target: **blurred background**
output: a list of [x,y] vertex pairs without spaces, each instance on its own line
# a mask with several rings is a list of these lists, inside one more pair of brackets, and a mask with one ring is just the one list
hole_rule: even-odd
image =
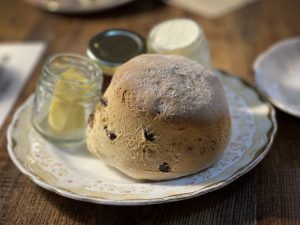
[[[43,190],[35,185],[15,168],[9,159],[6,149],[6,129],[12,118],[8,105],[1,105],[8,95],[15,94],[10,105],[13,111],[20,105],[34,92],[36,81],[46,58],[50,55],[63,52],[72,52],[86,55],[89,40],[96,34],[111,28],[119,28],[132,30],[147,38],[151,29],[157,24],[165,20],[182,17],[193,19],[201,26],[205,34],[212,57],[212,64],[216,67],[230,72],[254,84],[253,64],[258,55],[277,42],[289,38],[300,36],[300,0],[127,0],[0,0],[0,111],[6,110],[7,116],[3,127],[0,120],[0,141],[1,145],[0,158],[0,224],[121,224],[125,221],[129,224],[264,224],[299,224],[299,184],[300,158],[299,119],[277,110],[279,131],[270,153],[254,170],[223,189],[194,199],[168,204],[140,207],[117,207],[97,205],[74,201]],[[17,58],[21,54],[23,58],[10,65],[13,58]],[[17,68],[22,65],[18,71],[9,72],[8,67]],[[11,88],[19,79],[21,83],[17,88]],[[14,74],[12,79],[8,79],[7,74]],[[11,94],[2,94],[10,88]],[[22,44],[27,44],[26,48],[19,48]],[[105,79],[105,86],[109,84],[109,79]],[[297,60],[294,65],[300,65]]]

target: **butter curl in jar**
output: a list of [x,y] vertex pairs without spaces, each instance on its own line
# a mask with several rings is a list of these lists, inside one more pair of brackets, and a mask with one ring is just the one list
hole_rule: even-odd
[[190,19],[182,18],[178,18],[165,21],[154,26],[150,32],[148,38],[148,52],[153,53],[167,54],[182,55],[192,59],[198,62],[208,69],[212,68],[211,63],[210,53],[204,33],[200,26],[194,21]]
[[83,142],[85,138],[85,131],[88,121],[88,117],[94,110],[101,94],[102,89],[103,77],[101,69],[93,62],[87,58],[74,54],[61,53],[50,57],[43,66],[42,71],[37,83],[33,110],[32,115],[32,123],[36,130],[45,137],[56,143],[70,143]]

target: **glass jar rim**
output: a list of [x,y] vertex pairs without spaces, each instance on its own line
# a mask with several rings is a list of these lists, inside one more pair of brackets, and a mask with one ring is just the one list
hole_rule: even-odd
[[[46,75],[50,75],[56,79],[64,80],[64,82],[71,83],[85,84],[89,84],[94,82],[96,81],[101,83],[102,86],[103,80],[103,73],[101,68],[95,62],[88,58],[79,54],[73,53],[58,53],[52,55],[47,58],[45,63],[43,67],[43,70],[48,74]],[[93,73],[94,76],[89,77],[85,82],[75,80],[67,79],[62,77],[58,74],[53,72],[49,67],[56,59],[60,58],[63,57],[68,57],[73,59],[79,61],[86,63],[89,68],[88,70]]]

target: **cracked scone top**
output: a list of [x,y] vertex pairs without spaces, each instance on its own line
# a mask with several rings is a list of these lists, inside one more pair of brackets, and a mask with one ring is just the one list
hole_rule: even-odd
[[218,79],[193,60],[180,56],[145,54],[136,57],[119,67],[114,75],[111,83],[98,105],[94,115],[91,115],[87,132],[87,146],[89,151],[105,160],[109,165],[136,179],[163,180],[184,176],[197,172],[211,165],[218,160],[225,148],[230,138],[230,117],[225,93]]

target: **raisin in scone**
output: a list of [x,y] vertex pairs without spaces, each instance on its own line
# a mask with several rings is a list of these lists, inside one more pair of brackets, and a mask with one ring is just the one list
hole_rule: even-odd
[[150,54],[145,54],[134,58],[118,68],[114,75],[111,83],[98,105],[95,113],[91,115],[87,132],[87,146],[90,152],[102,158],[111,166],[136,179],[155,180],[166,180],[191,174],[206,168],[216,162],[223,152],[229,140],[231,127],[228,105],[224,91],[217,77],[212,75],[195,61],[181,56]]

